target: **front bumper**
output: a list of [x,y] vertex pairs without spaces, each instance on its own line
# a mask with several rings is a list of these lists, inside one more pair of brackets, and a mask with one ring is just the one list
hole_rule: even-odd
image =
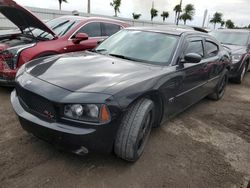
[[241,62],[237,62],[239,63],[232,64],[230,68],[229,77],[229,78],[233,78],[238,76],[241,68]]
[[86,125],[86,127],[79,127],[67,125],[59,122],[48,122],[26,111],[25,110],[20,103],[15,91],[15,89],[11,94],[11,102],[14,109],[19,118],[21,126],[27,131],[31,133],[37,137],[54,145],[62,149],[75,153],[79,154],[79,151],[83,151],[85,153],[92,152],[106,154],[111,152],[113,148],[113,144],[119,123],[119,119],[114,120],[107,124],[103,125],[93,125],[93,128],[88,128],[92,125]]
[[14,87],[15,85],[15,80],[13,79],[8,79],[2,78],[0,75],[0,86]]

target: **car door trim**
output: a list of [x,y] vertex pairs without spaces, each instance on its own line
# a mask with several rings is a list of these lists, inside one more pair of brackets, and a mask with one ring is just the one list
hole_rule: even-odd
[[175,96],[177,97],[174,98],[178,98],[196,89],[203,86],[209,82],[205,82],[203,83],[198,85],[192,88],[181,93]]

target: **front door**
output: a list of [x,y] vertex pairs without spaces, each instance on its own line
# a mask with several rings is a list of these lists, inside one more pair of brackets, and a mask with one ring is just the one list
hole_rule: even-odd
[[[80,51],[87,50],[95,48],[98,44],[98,42],[106,38],[107,37],[103,37],[102,34],[101,23],[99,22],[90,22],[85,25],[74,34],[68,41],[67,52]],[[88,34],[89,38],[88,40],[83,41],[78,44],[73,43],[72,39],[74,38],[77,33],[84,33]]]
[[175,87],[175,92],[171,92],[175,95],[169,98],[168,105],[168,115],[172,116],[173,115],[185,109],[191,105],[199,101],[205,94],[204,88],[207,81],[207,73],[206,75],[207,62],[204,57],[205,57],[204,48],[204,41],[202,37],[190,37],[192,38],[187,38],[185,48],[183,49],[182,58],[183,59],[186,54],[190,53],[194,53],[198,54],[202,56],[201,62],[197,63],[187,63],[183,61],[179,65],[175,65],[176,67],[175,78],[176,82]]

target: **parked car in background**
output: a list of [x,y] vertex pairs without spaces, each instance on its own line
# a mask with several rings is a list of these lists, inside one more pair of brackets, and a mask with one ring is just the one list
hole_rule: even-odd
[[104,153],[114,151],[117,156],[128,161],[135,161],[141,156],[150,133],[152,127],[157,127],[174,116],[207,96],[216,100],[221,99],[224,94],[227,82],[230,56],[217,40],[207,34],[187,29],[169,28],[171,27],[143,28],[127,28],[111,36],[92,51],[70,53],[38,59],[22,66],[17,73],[16,82],[16,88],[11,95],[11,102],[23,128],[40,138],[56,145],[64,147],[77,154],[83,154],[94,151]]
[[24,64],[33,59],[58,54],[95,48],[98,42],[103,40],[125,27],[130,26],[126,23],[111,19],[90,17],[66,16],[54,19],[44,23],[23,7],[22,7],[11,0],[0,1],[0,13],[1,13],[19,28],[20,32],[13,33],[12,30],[10,34],[4,33],[0,38],[0,85],[13,85],[16,73],[19,67]]
[[237,83],[241,83],[243,80],[244,76],[246,73],[250,68],[249,63],[250,65],[250,30],[236,29],[219,29],[221,30],[216,30],[211,32],[210,34],[223,44],[223,46],[229,50],[231,54],[232,59],[232,63],[231,70],[229,75],[231,80]]

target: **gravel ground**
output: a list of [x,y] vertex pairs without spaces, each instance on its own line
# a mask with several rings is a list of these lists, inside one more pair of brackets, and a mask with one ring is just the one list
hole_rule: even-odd
[[16,117],[11,107],[9,99],[10,90],[5,88],[0,88],[0,187],[23,187],[27,188],[32,187],[100,187],[117,188],[134,187],[138,188],[151,187],[167,187],[182,188],[186,187],[195,188],[215,188],[219,187],[228,188],[246,188],[247,184],[250,179],[250,73],[248,73],[243,85],[229,84],[227,91],[223,100],[216,102],[205,99],[178,116],[170,122],[158,129],[154,129],[144,154],[138,162],[134,164],[127,163],[113,156],[98,156],[93,154],[83,157],[59,151],[52,146],[36,138],[22,130]]

